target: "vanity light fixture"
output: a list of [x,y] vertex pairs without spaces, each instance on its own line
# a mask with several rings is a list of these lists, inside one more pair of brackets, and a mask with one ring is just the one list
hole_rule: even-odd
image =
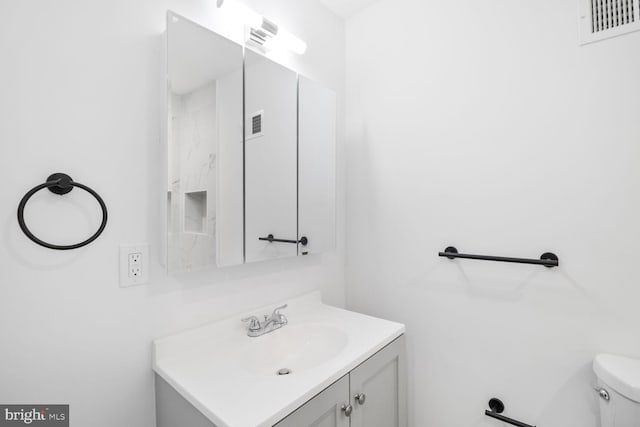
[[249,29],[248,41],[268,50],[284,48],[298,54],[304,54],[307,48],[307,44],[303,41],[287,31],[281,28],[275,23],[262,16],[245,5],[235,0],[216,0],[217,8],[222,8],[223,4],[231,18],[245,24]]

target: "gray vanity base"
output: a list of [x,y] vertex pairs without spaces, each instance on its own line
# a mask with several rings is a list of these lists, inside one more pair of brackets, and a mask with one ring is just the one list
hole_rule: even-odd
[[155,378],[156,402],[156,427],[217,427],[210,421],[199,411],[179,394],[174,388],[158,375],[156,373]]

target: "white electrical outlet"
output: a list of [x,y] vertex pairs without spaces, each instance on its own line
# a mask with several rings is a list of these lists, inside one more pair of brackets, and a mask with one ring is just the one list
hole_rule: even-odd
[[120,287],[126,287],[144,284],[148,282],[148,271],[149,267],[148,258],[148,244],[141,244],[137,245],[120,245]]
[[134,253],[128,253],[128,277],[131,279],[135,279],[141,276],[142,272],[142,253],[138,252]]

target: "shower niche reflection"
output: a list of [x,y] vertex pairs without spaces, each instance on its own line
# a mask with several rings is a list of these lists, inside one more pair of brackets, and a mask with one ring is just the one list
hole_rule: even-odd
[[335,246],[335,165],[336,97],[334,92],[265,57],[172,12],[168,12],[166,39],[167,87],[166,96],[167,184],[166,188],[167,264],[169,273],[192,271],[212,266],[222,267],[281,258],[301,256],[332,250]]

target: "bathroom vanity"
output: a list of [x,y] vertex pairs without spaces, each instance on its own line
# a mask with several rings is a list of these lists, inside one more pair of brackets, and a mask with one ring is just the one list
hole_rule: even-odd
[[343,427],[407,427],[407,382],[404,325],[321,304],[319,292],[287,301],[288,307],[284,312],[288,320],[286,325],[262,336],[250,337],[240,319],[249,315],[269,314],[276,306],[268,307],[155,341],[153,345],[153,365],[156,381],[157,427],[272,427],[336,426]]
[[[165,39],[166,86],[163,90],[163,137],[167,169],[162,191],[163,212],[166,216],[166,262],[169,273],[182,273],[209,267],[227,267],[246,263],[326,252],[335,248],[336,93],[270,59],[250,45],[240,45],[176,13],[168,12]],[[271,306],[153,342],[153,368],[156,374],[157,426],[162,427],[298,427],[309,426],[406,427],[406,369],[403,325],[321,304],[319,292],[289,301],[287,310],[278,312]]]

